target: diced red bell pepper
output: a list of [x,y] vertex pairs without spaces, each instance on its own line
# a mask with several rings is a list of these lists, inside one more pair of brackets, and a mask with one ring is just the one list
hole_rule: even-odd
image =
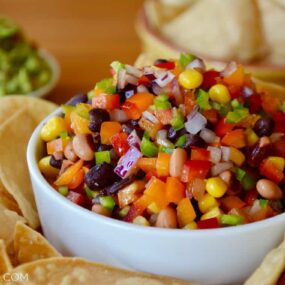
[[192,147],[191,150],[191,160],[197,160],[210,161],[210,152],[208,150],[196,147]]
[[251,114],[253,114],[258,113],[258,112],[261,108],[262,107],[262,103],[261,96],[257,94],[254,94],[250,96],[248,100],[249,100],[249,110]]
[[155,64],[156,67],[170,70],[174,69],[175,67],[176,66],[174,61],[166,61],[168,62],[163,62]]
[[136,120],[140,118],[141,114],[141,112],[135,104],[129,101],[126,101],[122,104],[121,108],[127,115],[130,119]]
[[205,116],[208,121],[214,125],[216,125],[219,119],[218,111],[214,109],[211,109],[203,111],[203,115]]
[[201,229],[209,229],[218,228],[220,227],[218,218],[208,218],[210,219],[202,220],[198,221],[197,224],[198,228]]
[[165,110],[156,110],[155,109],[154,114],[159,121],[164,125],[166,125],[170,124],[173,117],[173,114],[172,109],[167,109]]
[[239,86],[234,85],[230,85],[229,84],[228,89],[230,93],[231,98],[233,99],[238,98],[242,96],[242,88]]
[[273,147],[274,153],[276,156],[280,156],[284,158],[285,158],[285,134],[284,136],[275,142],[273,143]]
[[221,142],[225,145],[230,146],[237,148],[242,148],[246,146],[246,140],[245,133],[243,129],[236,129],[229,132],[223,137]]
[[122,156],[128,151],[130,147],[127,140],[128,135],[125,133],[118,133],[114,135],[110,138],[110,141],[117,154],[120,156]]
[[85,200],[83,195],[79,193],[73,191],[69,191],[68,195],[65,197],[68,199],[72,202],[78,205],[83,205]]
[[283,112],[279,111],[277,112],[275,112],[272,116],[273,119],[275,123],[274,132],[280,132],[285,133],[285,114]]
[[212,86],[216,84],[217,84],[217,78],[221,77],[220,76],[220,73],[217,71],[213,70],[209,70],[203,73],[203,81],[201,87],[202,89],[206,89],[207,90]]
[[198,178],[205,179],[212,165],[213,164],[209,161],[195,160],[189,160],[191,161],[186,161],[183,167],[181,178],[181,181],[187,183],[185,182],[189,182],[192,178]]
[[283,172],[271,161],[268,158],[263,160],[259,168],[261,175],[262,175],[269,179],[278,184],[283,180],[284,176]]
[[259,194],[258,193],[256,189],[252,189],[252,190],[246,192],[244,199],[244,201],[247,205],[252,206],[254,202],[257,198]]
[[140,77],[138,81],[139,86],[140,85],[143,84],[144,85],[149,83],[150,81],[150,79],[146,76],[144,75]]
[[226,118],[222,118],[218,123],[215,129],[215,133],[220,137],[222,137],[232,130],[236,125],[237,124],[231,123],[226,122]]
[[92,107],[95,108],[106,109],[111,110],[120,108],[120,95],[116,94],[112,95],[108,95],[102,94],[101,95],[93,97],[92,100]]

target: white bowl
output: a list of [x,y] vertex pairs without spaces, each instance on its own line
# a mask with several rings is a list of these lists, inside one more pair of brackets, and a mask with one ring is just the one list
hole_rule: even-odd
[[27,153],[27,159],[37,206],[44,233],[50,242],[64,255],[74,255],[128,269],[166,275],[207,284],[231,284],[244,281],[258,266],[268,251],[277,245],[281,240],[285,231],[285,213],[263,221],[241,226],[217,229],[201,230],[162,229],[158,228],[144,227],[101,216],[74,204],[61,195],[50,186],[40,172],[36,162],[42,157],[43,145],[39,136],[41,128],[50,117],[57,115],[61,112],[57,110],[45,119],[35,130],[29,142]]

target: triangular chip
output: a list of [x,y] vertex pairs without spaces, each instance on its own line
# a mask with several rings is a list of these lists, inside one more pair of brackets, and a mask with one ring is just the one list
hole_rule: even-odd
[[0,240],[0,279],[1,277],[1,276],[11,270],[12,270],[12,266],[6,250],[6,246],[3,240]]
[[0,209],[0,239],[4,240],[7,246],[13,239],[13,237],[15,226],[18,220],[19,221],[26,222],[26,220],[22,217],[20,216],[16,213],[12,211],[4,209]]
[[31,226],[35,228],[39,226],[39,220],[37,212],[27,166],[26,161],[26,150],[29,139],[33,131],[37,124],[29,114],[27,110],[23,108],[12,115],[0,128],[0,178],[3,185],[7,191],[11,194],[18,204],[21,211]]
[[21,212],[16,201],[15,200],[12,196],[13,195],[9,194],[0,181],[0,209],[7,209],[15,212],[21,215]]
[[19,264],[23,264],[29,262],[41,259],[61,256],[50,244],[41,234],[22,223],[18,222],[15,227],[14,240],[14,246],[15,256]]
[[240,0],[239,1],[233,0],[199,0],[186,11],[170,22],[163,27],[162,32],[167,38],[181,47],[195,54],[218,60],[231,60],[233,59],[245,61],[249,61],[263,56],[265,51],[265,42],[263,36],[259,10],[256,1]]
[[277,282],[282,273],[285,269],[285,240],[284,240],[279,247],[274,249],[267,254],[262,263],[252,275],[245,283],[245,285],[273,285],[277,284]]
[[271,49],[271,61],[277,64],[285,64],[285,34],[282,29],[284,29],[285,25],[285,0],[275,0],[260,0],[258,1],[262,17],[264,28],[265,36],[268,43]]
[[78,258],[50,258],[24,264],[16,268],[10,273],[13,274],[21,273],[23,276],[27,274],[29,280],[16,280],[12,285],[35,285],[33,284],[42,285],[50,284],[59,285],[67,284],[70,285],[88,285],[92,284],[101,285],[128,285],[132,284],[145,285],[195,285],[187,281],[183,281],[172,278],[158,276],[142,273],[123,270]]

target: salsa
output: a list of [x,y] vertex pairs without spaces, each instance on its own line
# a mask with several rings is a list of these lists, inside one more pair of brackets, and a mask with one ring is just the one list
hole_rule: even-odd
[[178,60],[157,59],[153,65],[139,68],[116,61],[111,64],[111,77],[96,83],[95,88],[86,94],[79,94],[61,107],[61,114],[48,120],[41,130],[41,138],[45,145],[46,154],[39,162],[39,168],[54,189],[71,201],[96,213],[131,223],[167,228],[204,229],[224,227],[250,223],[266,219],[284,212],[285,118],[285,99],[265,92],[258,92],[255,84],[250,75],[245,72],[243,66],[232,62],[223,70],[206,69],[204,61],[190,54],[182,54]]

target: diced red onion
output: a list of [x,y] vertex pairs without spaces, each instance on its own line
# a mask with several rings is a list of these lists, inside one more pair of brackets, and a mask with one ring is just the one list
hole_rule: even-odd
[[225,171],[230,169],[234,166],[232,162],[220,162],[222,163],[218,163],[214,165],[211,169],[211,174],[212,176],[216,176]]
[[132,146],[133,146],[139,149],[140,147],[141,141],[137,134],[136,130],[133,130],[129,135],[127,139],[129,145]]
[[215,147],[209,146],[208,145],[207,150],[210,151],[210,158],[212,162],[216,164],[217,163],[221,161],[222,153],[221,149],[219,147]]
[[183,103],[184,99],[180,89],[180,87],[177,80],[175,78],[172,82],[172,85],[171,92],[175,99],[176,100],[176,104],[178,105]]
[[125,178],[133,174],[136,170],[136,168],[139,158],[141,158],[143,155],[136,147],[132,146],[127,152],[119,161],[117,165],[114,170],[114,172],[118,175],[123,178]]
[[133,66],[126,64],[125,66],[127,73],[134,76],[138,78],[142,76],[143,74],[143,72],[137,68]]
[[156,124],[159,122],[157,118],[151,113],[148,111],[144,111],[142,114],[146,119]]
[[231,148],[227,147],[222,146],[221,148],[222,154],[222,160],[226,162],[230,160],[230,149]]
[[139,85],[137,88],[137,93],[148,93],[149,92],[147,87],[143,85]]
[[188,119],[186,123],[185,124],[185,128],[187,131],[188,132],[192,134],[196,134],[202,129],[206,126],[207,122],[207,120],[201,113],[197,112],[194,112],[196,113],[192,116],[191,116],[188,115],[187,119]]
[[163,93],[163,90],[158,84],[154,82],[154,84],[152,84],[152,90],[154,94],[159,95]]
[[213,133],[213,131],[206,128],[205,128],[201,130],[200,134],[199,134],[202,139],[207,143],[211,143],[215,142],[217,136],[216,135],[214,131]]
[[133,85],[137,85],[138,83],[138,78],[129,74],[126,74],[125,78],[127,83],[129,83]]
[[126,83],[126,71],[125,69],[121,69],[118,74],[118,86],[121,90],[122,89],[125,87]]
[[168,71],[158,77],[155,81],[159,86],[163,88],[164,87],[172,81],[175,77],[175,76],[172,72]]
[[237,69],[237,64],[235,62],[231,62],[229,63],[228,63],[223,71],[221,71],[221,75],[224,77],[227,77],[234,73]]
[[123,123],[129,120],[129,118],[125,112],[123,110],[119,109],[114,109],[109,112],[111,121],[117,121],[121,123]]
[[203,60],[199,58],[197,58],[195,59],[189,63],[186,67],[186,69],[197,69],[203,71],[207,68],[206,67],[205,64]]

